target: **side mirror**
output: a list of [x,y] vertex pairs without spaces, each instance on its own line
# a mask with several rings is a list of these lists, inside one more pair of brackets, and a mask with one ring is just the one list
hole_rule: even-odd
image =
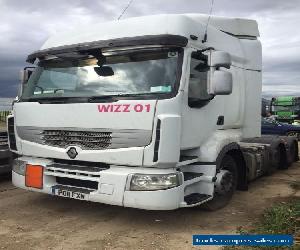
[[21,83],[19,92],[18,96],[19,96],[23,93],[24,85],[26,85],[30,77],[34,71],[35,69],[35,67],[25,67],[24,69],[20,71],[20,81]]
[[222,67],[229,69],[232,63],[230,54],[226,52],[222,51],[211,51],[209,56],[208,57],[208,66],[217,68]]
[[211,89],[210,94],[217,95],[228,95],[232,93],[233,83],[233,81],[232,74],[229,72],[219,70],[215,70],[217,71],[212,72],[211,83]]

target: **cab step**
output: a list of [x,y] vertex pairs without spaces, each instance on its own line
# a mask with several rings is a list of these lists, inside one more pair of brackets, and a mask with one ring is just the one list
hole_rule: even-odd
[[210,195],[197,193],[194,193],[190,194],[184,197],[184,200],[188,206],[193,205],[200,204],[207,200],[211,199],[212,196]]

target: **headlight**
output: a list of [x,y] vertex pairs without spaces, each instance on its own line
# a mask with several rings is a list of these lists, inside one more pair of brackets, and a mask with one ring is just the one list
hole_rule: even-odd
[[20,160],[16,159],[13,162],[12,170],[17,173],[24,176],[25,175],[26,167],[27,162],[25,161]]
[[134,174],[132,177],[130,185],[130,190],[133,191],[147,191],[160,190],[169,189],[180,185],[180,179],[178,174],[174,173],[172,174],[153,174],[149,175],[141,174]]

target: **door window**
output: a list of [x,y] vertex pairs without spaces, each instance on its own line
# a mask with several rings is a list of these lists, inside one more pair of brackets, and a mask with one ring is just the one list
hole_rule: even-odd
[[212,95],[208,93],[208,80],[209,68],[203,61],[192,58],[191,57],[190,69],[189,88],[188,92],[189,102],[189,106],[192,107],[200,107],[208,103],[213,97]]

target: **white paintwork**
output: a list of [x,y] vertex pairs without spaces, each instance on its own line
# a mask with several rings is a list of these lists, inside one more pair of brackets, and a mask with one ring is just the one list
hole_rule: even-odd
[[[120,164],[127,165],[138,166],[142,165],[143,159],[143,155],[144,147],[136,147],[116,149],[98,150],[82,150],[80,147],[74,146],[78,153],[76,160],[88,161],[99,162],[104,162],[110,164]],[[51,147],[23,140],[19,140],[20,144],[22,147],[19,153],[22,153],[22,155],[43,157],[44,158],[51,158],[64,159],[68,160],[70,159],[66,153],[70,147],[65,149],[63,148]]]
[[[74,44],[92,41],[113,39],[125,37],[130,37],[150,35],[157,35],[166,34],[181,35],[187,37],[192,34],[199,35],[199,34],[203,35],[208,18],[208,15],[198,14],[162,14],[160,15],[155,15],[136,17],[103,23],[94,23],[93,25],[78,27],[74,30],[69,32],[61,32],[49,38],[43,46],[42,49],[70,44]],[[257,22],[252,20],[236,18],[220,17],[212,16],[210,22],[209,28],[213,30],[224,31],[239,36],[250,36],[259,37]]]
[[[103,129],[135,129],[152,130],[152,123],[155,111],[156,101],[154,100],[130,100],[132,101],[124,100],[119,100],[121,101],[110,103],[85,103],[63,104],[55,105],[51,104],[27,103],[17,103],[14,105],[14,109],[18,126],[32,126],[48,128],[58,127],[73,128],[87,128],[94,129],[92,128]],[[131,112],[99,112],[98,105],[124,105],[128,104],[131,108]],[[145,105],[150,104],[150,112],[134,112],[133,107],[137,104]]]
[[[195,156],[201,162],[215,162],[221,150],[227,145],[233,142],[238,142],[245,138],[260,136],[261,61],[261,43],[255,39],[259,34],[256,21],[242,19],[219,17],[212,17],[208,29],[208,39],[206,43],[202,43],[208,15],[195,14],[183,14],[181,15],[162,15],[133,18],[85,27],[80,27],[72,32],[65,32],[49,38],[42,49],[65,45],[112,39],[165,34],[178,35],[188,38],[188,43],[184,51],[184,57],[178,94],[174,98],[159,100],[125,100],[116,102],[120,104],[135,104],[139,103],[151,105],[151,111],[146,113],[98,113],[97,104],[86,103],[78,104],[58,104],[16,103],[14,107],[16,126],[27,126],[57,128],[104,129],[143,129],[152,131],[152,139],[150,144],[144,147],[127,148],[100,150],[83,150],[77,147],[79,154],[75,160],[107,163],[112,164],[110,169],[100,172],[99,189],[89,195],[88,200],[116,205],[156,210],[175,209],[181,207],[193,206],[198,204],[187,205],[184,201],[184,196],[193,193],[199,193],[213,195],[214,185],[212,179],[216,174],[216,166],[212,164],[191,166],[185,165],[179,162],[180,154]],[[221,69],[232,74],[233,86],[231,95],[218,96],[201,108],[192,108],[188,106],[188,97],[191,53],[196,50],[203,49],[211,46],[217,51],[227,52],[231,58],[232,64],[230,69]],[[174,173],[178,167],[181,172],[205,173],[204,175],[184,182],[178,187],[167,190],[153,191],[128,191],[128,183],[130,175],[136,173],[150,174],[154,173],[161,174]],[[69,159],[66,153],[67,149],[56,148],[21,140],[16,133],[18,151],[28,163],[34,163],[44,165],[50,162],[46,158]],[[161,136],[157,162],[153,162],[154,147],[156,138],[156,125],[159,118],[161,122]],[[40,192],[51,193],[50,189],[55,183],[55,177],[46,175],[45,180],[46,187]],[[13,182],[16,186],[27,189],[24,185],[24,177],[13,172]],[[225,116],[224,125],[217,125],[218,116]],[[197,41],[189,39],[191,34],[199,37]]]
[[161,165],[170,164],[171,164],[171,167],[174,166],[174,162],[178,162],[179,161],[180,151],[180,142],[179,137],[180,139],[181,123],[181,117],[177,115],[158,115],[158,119],[162,120],[161,121],[161,129],[160,144],[160,148],[158,156],[158,159]]
[[206,162],[214,162],[217,158],[219,154],[220,151],[227,145],[233,142],[238,142],[240,141],[242,137],[242,133],[241,129],[229,129],[225,130],[218,130],[213,133],[205,143],[203,143],[199,149],[199,157],[201,161]]
[[[259,37],[259,32],[257,22],[254,20],[242,18],[233,18],[218,16],[211,16],[210,21],[210,26],[211,26],[221,31],[223,31],[232,34],[236,36],[248,36]],[[198,14],[183,14],[193,19],[197,22],[207,23],[208,17],[208,16],[204,14],[200,14],[196,13]]]

